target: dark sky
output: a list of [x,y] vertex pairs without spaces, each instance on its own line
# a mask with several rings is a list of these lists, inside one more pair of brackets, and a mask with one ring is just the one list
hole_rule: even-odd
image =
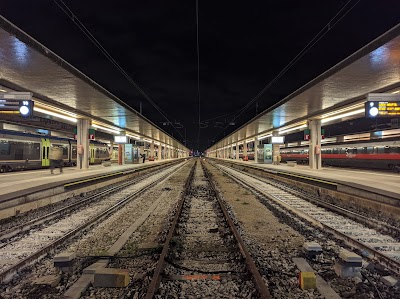
[[[284,1],[199,1],[200,97],[200,117],[202,124],[199,131],[199,99],[197,89],[196,22],[196,1],[122,1],[62,0],[129,75],[164,112],[172,122],[182,124],[186,129],[188,147],[192,149],[205,149],[256,115],[256,111],[264,110],[345,58],[400,22],[400,0],[351,0],[344,11],[354,7],[316,43],[296,64],[257,100],[258,108],[254,104],[236,120],[234,126],[227,126],[237,113],[262,90],[308,43],[340,10],[349,0]],[[165,120],[91,42],[53,0],[1,0],[0,13],[23,30],[114,94],[137,111],[142,101],[144,115],[179,140],[184,140],[170,125],[163,125]],[[332,24],[344,15],[343,11]],[[177,129],[184,137],[184,129]]]

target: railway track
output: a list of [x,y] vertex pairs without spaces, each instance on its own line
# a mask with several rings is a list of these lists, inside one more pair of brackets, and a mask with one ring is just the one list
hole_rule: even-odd
[[0,248],[5,246],[9,243],[11,238],[31,230],[54,219],[67,216],[78,209],[97,201],[101,200],[102,198],[120,190],[136,184],[154,174],[152,173],[148,173],[140,177],[109,187],[107,187],[96,193],[76,200],[72,202],[55,209],[54,210],[48,207],[42,209],[46,211],[36,211],[32,212],[33,216],[29,216],[27,222],[24,216],[18,217],[9,221],[3,221],[0,231]]
[[271,298],[264,282],[238,233],[223,204],[201,163],[197,162],[192,181],[180,203],[160,256],[159,262],[155,270],[145,298],[177,296],[200,298],[210,297],[215,298]]
[[[301,217],[316,226],[335,235],[339,239],[343,240],[351,246],[357,248],[369,258],[377,261],[399,275],[400,273],[400,242],[392,236],[378,231],[382,230],[398,236],[398,229],[380,222],[366,219],[365,217],[338,207],[321,202],[319,202],[314,198],[314,203],[304,199],[304,195],[287,187],[278,186],[262,178],[235,170],[222,165],[217,165],[218,168],[236,181],[257,193]],[[370,228],[374,225],[377,229]],[[367,221],[369,226],[364,225]]]
[[[90,205],[81,209],[74,207],[75,212],[69,213],[66,211],[52,213],[43,225],[34,229],[32,227],[37,226],[38,223],[34,224],[35,220],[30,225],[24,225],[14,228],[17,232],[8,231],[2,232],[11,235],[18,234],[21,230],[25,230],[31,225],[31,231],[24,236],[10,241],[0,249],[0,282],[8,282],[17,272],[26,267],[33,264],[48,254],[55,252],[57,247],[73,237],[90,228],[103,220],[147,190],[160,182],[161,180],[169,175],[182,165],[181,163],[162,170],[131,186],[128,184],[122,189],[115,187],[120,191],[112,190],[115,193],[108,197],[105,192],[100,195],[104,198],[100,201],[97,201],[95,205]],[[61,213],[61,219],[57,219]]]

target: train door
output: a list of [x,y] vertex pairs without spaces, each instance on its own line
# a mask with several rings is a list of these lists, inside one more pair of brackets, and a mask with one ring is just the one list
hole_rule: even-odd
[[42,144],[42,166],[50,166],[49,154],[50,150],[50,140],[46,138],[41,138]]
[[95,162],[95,148],[94,144],[91,143],[89,146],[90,148],[90,164],[94,164]]

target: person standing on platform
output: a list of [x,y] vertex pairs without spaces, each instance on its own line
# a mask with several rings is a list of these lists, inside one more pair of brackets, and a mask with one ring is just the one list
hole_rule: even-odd
[[63,151],[61,147],[51,147],[50,150],[49,159],[50,157],[50,166],[51,174],[53,174],[54,168],[58,166],[61,174],[63,171],[63,162],[62,157]]
[[84,148],[82,144],[78,144],[77,147],[77,153],[79,160],[79,168],[82,169],[83,158],[84,152]]

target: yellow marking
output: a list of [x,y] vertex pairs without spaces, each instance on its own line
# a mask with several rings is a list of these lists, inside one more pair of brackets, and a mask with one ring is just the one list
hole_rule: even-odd
[[92,178],[78,181],[66,184],[64,184],[64,188],[67,187],[71,186],[88,182],[96,180],[113,176],[121,174],[124,174],[124,172],[118,172],[116,173],[110,174]]
[[331,182],[320,179],[310,178],[312,177],[307,177],[299,175],[283,172],[277,172],[277,173],[289,176],[297,177],[300,178],[314,181],[318,182],[332,185],[336,186],[339,184]]

